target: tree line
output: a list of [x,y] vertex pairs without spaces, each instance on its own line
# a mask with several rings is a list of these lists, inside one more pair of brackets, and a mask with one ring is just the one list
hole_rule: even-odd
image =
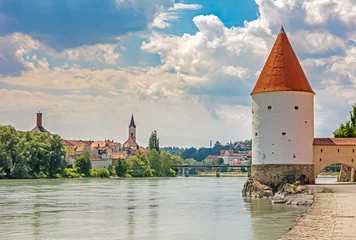
[[[194,147],[189,148],[167,147],[162,148],[163,151],[166,151],[172,154],[181,156],[184,159],[194,159],[199,162],[205,159],[206,159],[207,156],[212,155],[220,155],[220,151],[223,150],[233,150],[237,152],[244,149],[234,149],[233,145],[230,143],[228,143],[224,145],[217,141],[212,148],[208,148],[204,147],[198,148],[198,149]],[[244,141],[246,145],[251,146],[252,146],[252,140],[248,140]]]
[[0,126],[0,177],[5,178],[38,178],[47,177],[52,178],[62,174],[65,168],[65,152],[61,137],[55,134],[41,133],[19,132],[14,128],[10,126]]
[[69,166],[65,160],[65,150],[62,139],[59,135],[39,132],[32,133],[28,132],[20,132],[10,126],[0,126],[0,178],[55,178],[66,177],[70,178],[89,177],[108,177],[112,176],[127,177],[168,177],[176,175],[176,169],[171,168],[171,164],[183,164],[184,162],[182,158],[160,150],[159,145],[159,140],[156,131],[152,132],[149,141],[150,153],[144,153],[139,151],[129,159],[116,161],[114,165],[109,165],[108,169],[92,169],[90,158],[90,153],[86,152],[75,160],[74,166]]

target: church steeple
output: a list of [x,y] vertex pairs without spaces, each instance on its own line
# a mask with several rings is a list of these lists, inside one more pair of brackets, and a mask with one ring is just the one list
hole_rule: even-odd
[[136,128],[136,126],[134,120],[133,113],[132,115],[129,127],[133,127]]
[[136,141],[136,126],[135,124],[133,115],[132,114],[130,123],[129,128],[129,139],[131,138]]

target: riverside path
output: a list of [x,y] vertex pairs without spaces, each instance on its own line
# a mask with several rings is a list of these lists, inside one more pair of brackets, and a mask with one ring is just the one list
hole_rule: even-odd
[[329,185],[317,185],[318,187],[322,186],[332,191],[334,193],[320,193],[316,194],[315,202],[307,214],[282,238],[283,240],[298,239],[306,239],[310,240],[317,239],[329,240],[327,239],[338,240],[352,240],[356,239],[356,184],[333,184]]

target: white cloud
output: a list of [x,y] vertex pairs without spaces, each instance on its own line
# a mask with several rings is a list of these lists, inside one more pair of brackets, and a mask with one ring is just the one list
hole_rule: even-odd
[[202,8],[202,6],[198,4],[192,4],[176,3],[172,6],[174,7],[164,8],[160,8],[160,11],[156,13],[156,14],[153,20],[150,24],[151,29],[152,28],[157,28],[162,29],[170,27],[172,22],[174,22],[180,19],[181,11],[192,10],[196,10]]
[[175,3],[174,6],[169,9],[169,10],[173,11],[186,10],[197,10],[202,8],[202,5],[198,4],[189,4],[179,3]]
[[356,6],[354,0],[308,0],[303,2],[302,6],[306,12],[306,22],[310,24],[324,24],[328,21],[338,20],[346,24],[356,24]]

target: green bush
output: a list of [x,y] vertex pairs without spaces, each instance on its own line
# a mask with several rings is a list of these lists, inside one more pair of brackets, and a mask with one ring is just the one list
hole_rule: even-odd
[[65,168],[64,171],[64,176],[70,178],[78,178],[82,176],[79,173],[77,168],[73,169],[74,168]]
[[110,174],[110,171],[108,169],[104,168],[99,168],[101,169],[96,169],[97,173],[97,177],[104,178],[109,178]]
[[90,177],[97,177],[97,173],[96,169],[90,169],[89,173],[90,175]]
[[110,175],[110,171],[108,169],[104,168],[99,168],[101,169],[91,169],[90,172],[90,176],[93,177],[108,178]]

